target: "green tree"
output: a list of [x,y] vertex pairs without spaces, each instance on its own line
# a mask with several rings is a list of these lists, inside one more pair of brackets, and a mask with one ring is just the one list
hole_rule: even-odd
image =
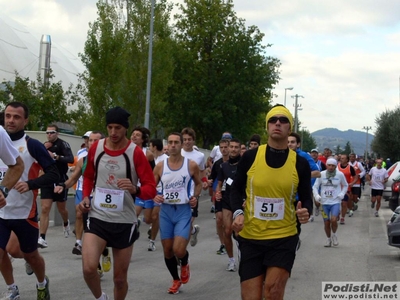
[[375,135],[374,139],[371,144],[371,148],[373,152],[377,154],[377,157],[381,157],[385,158],[390,157],[392,161],[396,161],[400,160],[400,121],[399,123],[400,115],[400,107],[395,108],[397,109],[391,110],[387,110],[379,115],[375,120],[376,126]]
[[77,99],[72,89],[72,85],[67,91],[64,91],[61,82],[51,82],[53,77],[52,73],[50,73],[50,83],[45,85],[39,75],[36,81],[33,81],[28,78],[23,78],[16,74],[14,85],[9,82],[4,82],[7,91],[0,91],[0,102],[3,109],[10,101],[20,101],[27,105],[30,113],[29,117],[30,121],[25,129],[30,130],[45,130],[48,124],[56,122],[71,123],[73,120],[74,112],[68,111],[67,108],[75,103]]
[[187,126],[194,127],[205,149],[218,141],[222,132],[228,130],[236,137],[244,141],[248,139],[254,133],[262,134],[265,129],[265,115],[269,108],[269,102],[272,96],[272,88],[277,82],[279,78],[278,69],[281,63],[275,58],[266,56],[266,47],[261,44],[264,36],[256,26],[246,27],[243,19],[238,18],[234,12],[232,0],[184,0],[184,4],[180,5],[180,14],[176,15],[176,29],[177,49],[173,53],[175,61],[174,80],[173,84],[169,89],[163,117],[163,124],[170,130],[179,130]]
[[340,146],[341,145],[337,145],[333,152],[334,154],[338,154],[337,155],[342,153],[343,151]]
[[302,150],[306,152],[310,152],[313,149],[317,147],[317,144],[315,140],[312,136],[310,132],[308,130],[302,129],[299,133],[301,137],[302,140],[301,145]]
[[344,149],[342,152],[343,154],[347,154],[348,155],[353,152],[352,149],[350,141],[347,141]]
[[[143,124],[144,120],[148,61],[150,13],[150,0],[113,1],[109,4],[101,0],[97,3],[98,17],[90,26],[84,49],[84,53],[80,55],[83,63],[86,67],[86,71],[81,76],[82,84],[79,92],[85,96],[79,105],[84,111],[85,118],[80,120],[79,128],[83,127],[90,128],[103,128],[105,123],[105,113],[111,107],[118,105],[125,108],[132,114],[131,119],[132,127],[136,124]],[[173,48],[172,30],[169,24],[169,18],[172,6],[164,0],[158,1],[155,8],[153,48],[153,71],[151,97],[151,128],[160,129],[159,120],[160,113],[163,109],[163,100],[168,87],[172,81],[173,62],[170,53]],[[120,6],[127,2],[126,13],[121,12]]]

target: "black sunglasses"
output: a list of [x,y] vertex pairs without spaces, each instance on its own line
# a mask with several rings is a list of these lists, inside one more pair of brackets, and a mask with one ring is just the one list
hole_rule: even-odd
[[274,123],[274,124],[279,120],[280,123],[283,124],[287,124],[289,123],[289,119],[286,117],[274,117],[276,116],[272,117],[268,120],[268,123]]
[[57,131],[46,131],[46,134],[53,134],[57,133]]

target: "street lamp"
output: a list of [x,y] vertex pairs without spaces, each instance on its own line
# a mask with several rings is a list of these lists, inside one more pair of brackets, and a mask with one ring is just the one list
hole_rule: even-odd
[[285,88],[285,93],[284,102],[284,106],[286,106],[286,91],[289,90],[293,90],[293,87],[289,87],[291,88]]
[[373,128],[369,126],[363,126],[363,128],[361,129],[366,130],[366,147],[364,161],[367,159],[368,149],[368,131]]

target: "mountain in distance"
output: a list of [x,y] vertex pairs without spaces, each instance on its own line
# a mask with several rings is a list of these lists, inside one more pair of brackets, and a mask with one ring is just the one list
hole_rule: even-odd
[[[330,148],[334,152],[338,144],[343,151],[347,142],[350,142],[352,149],[356,154],[360,156],[364,156],[365,151],[366,147],[366,140],[367,136],[365,131],[355,131],[353,130],[341,131],[335,128],[325,128],[311,133],[311,135],[315,140],[317,144],[317,149],[322,153],[324,148]],[[374,135],[368,133],[368,142],[369,146],[368,148],[368,152],[371,153],[371,143],[374,139]]]

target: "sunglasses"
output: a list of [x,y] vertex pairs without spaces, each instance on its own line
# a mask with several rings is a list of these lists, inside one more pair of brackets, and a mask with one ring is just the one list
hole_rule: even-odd
[[57,131],[46,131],[46,134],[53,134],[57,133]]
[[289,123],[289,119],[286,117],[274,117],[276,116],[272,117],[268,120],[268,123],[273,123],[273,124],[277,123],[278,120],[281,124],[287,124]]

